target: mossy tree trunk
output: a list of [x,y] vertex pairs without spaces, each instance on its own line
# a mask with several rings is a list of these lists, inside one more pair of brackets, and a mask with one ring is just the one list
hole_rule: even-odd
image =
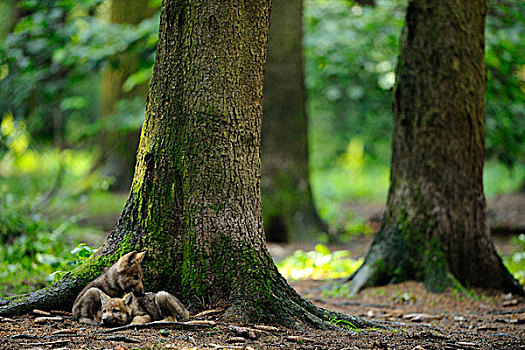
[[373,243],[363,265],[353,277],[350,288],[354,294],[363,287],[413,279],[424,281],[430,291],[439,291],[457,281],[465,286],[494,288],[523,294],[523,289],[505,268],[492,243],[486,220],[486,207],[482,181],[484,159],[486,82],[484,56],[485,0],[438,0],[428,1],[410,0],[408,6],[394,93],[394,126],[391,182],[386,211],[382,226]]
[[259,155],[263,73],[269,24],[270,0],[254,0],[242,2],[187,1],[165,0],[162,8],[156,61],[137,158],[137,164],[129,199],[117,224],[96,256],[48,290],[12,300],[0,310],[2,315],[25,312],[34,308],[70,308],[78,290],[126,250],[145,250],[145,288],[149,291],[166,290],[178,296],[193,310],[206,306],[221,305],[226,307],[226,316],[237,321],[274,322],[294,327],[298,322],[319,327],[329,327],[324,318],[332,315],[349,320],[358,327],[369,324],[357,318],[330,313],[301,298],[286,282],[278,272],[265,246],[260,197],[260,159]]
[[[110,130],[104,130],[101,147],[101,160],[106,174],[114,177],[115,181],[111,188],[116,191],[127,191],[132,180],[140,134],[140,130],[126,130],[122,131]],[[112,117],[117,102],[124,99],[131,100],[138,98],[146,99],[148,92],[148,83],[140,84],[127,91],[123,91],[124,84],[131,74],[139,70],[140,66],[140,59],[137,52],[119,54],[112,66],[105,69],[102,74],[102,118],[106,120]],[[111,0],[109,11],[109,21],[113,23],[136,25],[155,14],[156,10],[149,6],[149,0]],[[106,122],[107,125],[119,123]]]
[[266,239],[273,242],[314,241],[319,234],[328,231],[326,226],[320,219],[314,206],[309,179],[306,102],[306,95],[304,83],[302,56],[302,0],[273,0],[267,62],[264,80],[264,93],[262,135],[262,204]]

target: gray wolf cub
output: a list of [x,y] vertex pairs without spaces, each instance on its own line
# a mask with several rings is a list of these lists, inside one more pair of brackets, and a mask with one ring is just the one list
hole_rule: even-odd
[[94,319],[94,315],[93,310],[101,310],[100,291],[112,297],[120,297],[127,292],[133,292],[139,295],[144,295],[144,288],[142,283],[143,273],[140,264],[146,252],[139,252],[133,251],[124,255],[114,264],[98,277],[87,285],[78,295],[73,306],[73,313],[74,319],[79,320]]
[[166,321],[185,321],[189,320],[189,312],[181,302],[174,296],[167,292],[161,291],[157,293],[147,293],[143,296],[140,296],[135,298],[132,323],[144,323],[161,320]]
[[189,313],[182,303],[178,299],[167,292],[147,293],[143,296],[139,297],[135,297],[133,293],[129,293],[120,298],[113,298],[107,295],[98,288],[93,287],[86,292],[75,317],[81,322],[94,325],[101,324],[105,326],[112,327],[124,325],[128,323],[145,323],[158,320],[169,321],[185,321],[189,319]]

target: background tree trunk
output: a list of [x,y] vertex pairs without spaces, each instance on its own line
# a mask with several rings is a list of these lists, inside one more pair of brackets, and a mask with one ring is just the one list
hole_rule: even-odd
[[[52,287],[50,293],[42,292],[14,299],[0,310],[3,315],[23,312],[37,306],[45,308],[70,308],[78,290],[98,273],[125,252],[133,249],[147,252],[145,260],[145,286],[148,291],[166,290],[178,296],[193,310],[212,305],[226,306],[226,316],[237,321],[274,322],[294,327],[298,322],[320,327],[332,327],[324,321],[326,317],[344,318],[357,326],[371,325],[361,319],[337,314],[318,308],[298,295],[278,272],[265,246],[260,199],[260,128],[262,109],[262,83],[269,24],[270,1],[222,2],[209,1],[193,2],[165,0],[162,8],[156,59],[130,196],[118,222],[101,249],[87,263]],[[60,293],[60,305],[56,306],[55,293]]]
[[262,200],[264,223],[267,240],[275,242],[312,241],[318,237],[319,233],[328,232],[326,225],[319,218],[313,202],[309,178],[306,102],[302,57],[302,0],[274,0],[272,10],[267,63],[265,71],[262,134]]
[[484,0],[466,1],[437,0],[429,1],[411,0],[408,5],[401,52],[398,64],[394,103],[394,128],[391,182],[386,211],[381,228],[361,268],[354,276],[350,287],[354,293],[364,286],[382,284],[412,279],[425,281],[428,290],[439,291],[456,279],[464,286],[496,288],[523,294],[523,289],[505,268],[492,243],[487,224],[482,178],[484,160],[486,80],[484,58],[484,29],[486,8]]
[[[104,130],[101,154],[105,172],[109,175],[114,177],[115,181],[112,186],[112,190],[119,191],[128,191],[133,175],[136,157],[136,152],[140,136],[140,130],[130,131],[120,131]],[[122,99],[146,98],[148,91],[148,84],[141,84],[128,91],[123,91],[123,86],[130,75],[139,70],[140,60],[137,54],[132,52],[119,55],[116,66],[109,67],[103,71],[102,80],[102,118],[107,121],[115,111],[115,104]],[[137,25],[143,20],[149,18],[157,11],[149,6],[149,1],[143,0],[111,0],[109,19],[112,23]]]

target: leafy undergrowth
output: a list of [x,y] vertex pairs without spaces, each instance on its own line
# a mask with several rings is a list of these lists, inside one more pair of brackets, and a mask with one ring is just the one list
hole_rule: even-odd
[[332,252],[325,246],[321,244],[317,244],[314,250],[306,252],[302,250],[297,250],[291,255],[279,262],[277,262],[277,266],[280,272],[284,277],[292,280],[305,279],[323,280],[326,279],[334,279],[347,277],[354,272],[361,266],[363,259],[359,259],[355,260],[351,258],[349,250],[340,250]]
[[507,268],[522,285],[525,285],[525,234],[520,234],[520,235],[511,239],[511,242],[515,244],[519,248],[513,255],[502,258]]
[[[28,292],[42,287],[52,282],[64,272],[70,270],[93,250],[87,246],[78,244],[87,241],[90,245],[97,244],[105,234],[101,229],[93,226],[87,226],[82,223],[85,217],[90,215],[88,204],[106,192],[112,180],[92,171],[93,155],[86,151],[68,150],[60,150],[50,147],[35,147],[23,122],[14,120],[13,116],[7,115],[2,118],[0,126],[0,296]],[[106,196],[104,209],[113,210]]]
[[[306,251],[302,249],[298,249],[292,252],[286,257],[276,263],[280,273],[286,278],[290,280],[318,280],[345,279],[352,275],[359,268],[363,262],[363,258],[352,258],[350,250],[336,250],[332,251],[326,246],[318,243],[313,250]],[[503,257],[503,260],[510,273],[523,285],[525,285],[525,233],[509,239],[515,253]],[[331,288],[324,289],[327,296],[335,296],[348,295],[349,291],[348,285],[344,284],[336,284]],[[354,239],[353,244],[362,246],[352,250],[359,250],[363,255],[366,251],[366,247],[369,243],[371,236],[362,236],[363,240],[359,243]]]

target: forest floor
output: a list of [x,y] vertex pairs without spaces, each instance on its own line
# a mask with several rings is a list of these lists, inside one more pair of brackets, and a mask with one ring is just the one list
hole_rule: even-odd
[[[356,316],[379,323],[386,328],[380,329],[353,330],[351,326],[341,330],[325,331],[306,328],[293,330],[280,327],[262,329],[255,325],[232,324],[222,319],[220,310],[197,318],[214,321],[216,325],[200,330],[166,329],[135,329],[106,333],[104,328],[83,325],[76,322],[67,314],[55,314],[42,318],[41,313],[9,318],[0,318],[0,349],[102,349],[125,350],[154,349],[325,349],[351,350],[372,349],[378,350],[395,349],[425,350],[442,349],[525,349],[525,298],[488,290],[448,290],[440,294],[428,293],[421,283],[412,282],[365,289],[356,296],[350,298],[345,297],[343,281],[327,280],[302,280],[289,282],[299,293],[319,306]],[[349,249],[353,258],[362,257],[368,249],[373,236],[359,236],[343,249]],[[313,246],[268,245],[275,260],[280,260],[299,248],[307,250]],[[495,236],[497,249],[506,256],[514,250],[507,237]],[[506,226],[522,227],[523,215],[507,216],[498,221]],[[380,215],[381,206],[368,207],[368,218]],[[514,209],[517,204],[506,199],[497,205],[509,204]]]
[[[378,350],[395,349],[425,350],[450,349],[525,349],[525,298],[487,290],[448,290],[440,294],[428,293],[421,283],[412,282],[365,289],[356,296],[349,298],[345,296],[345,286],[341,280],[300,280],[289,283],[306,298],[325,309],[334,310],[376,322],[387,328],[381,329],[353,330],[351,326],[337,331],[323,331],[306,328],[293,330],[280,327],[276,329],[260,329],[255,325],[232,324],[222,319],[220,310],[194,319],[214,321],[217,325],[201,330],[162,329],[141,329],[104,333],[104,328],[82,325],[72,320],[70,315],[52,314],[50,318],[42,318],[40,313],[6,319],[0,318],[0,349],[102,349],[125,350],[154,349],[325,349],[351,350],[372,349]],[[359,257],[366,252],[373,236],[357,236],[346,249],[350,248],[353,257]],[[269,249],[275,259],[279,260],[300,248],[308,250],[313,246],[297,246],[270,244]],[[496,237],[495,241],[499,251],[511,252],[513,248],[505,237]],[[245,327],[251,330],[244,330],[235,327]]]
[[[379,329],[355,330],[324,331],[305,328],[294,330],[279,327],[262,329],[255,325],[235,325],[222,320],[220,311],[199,318],[214,321],[217,325],[201,330],[159,329],[143,329],[104,333],[104,328],[82,325],[72,320],[70,316],[61,314],[42,318],[41,313],[0,320],[0,349],[112,349],[116,350],[161,349],[343,349],[351,350],[364,349],[406,349],[415,350],[448,349],[525,349],[525,299],[495,292],[477,290],[462,294],[451,290],[441,294],[428,293],[421,284],[413,282],[366,289],[357,296],[350,298],[328,296],[325,290],[333,285],[334,281],[308,281],[292,282],[293,287],[317,305],[374,321],[391,328]],[[237,327],[248,327],[248,331]]]

